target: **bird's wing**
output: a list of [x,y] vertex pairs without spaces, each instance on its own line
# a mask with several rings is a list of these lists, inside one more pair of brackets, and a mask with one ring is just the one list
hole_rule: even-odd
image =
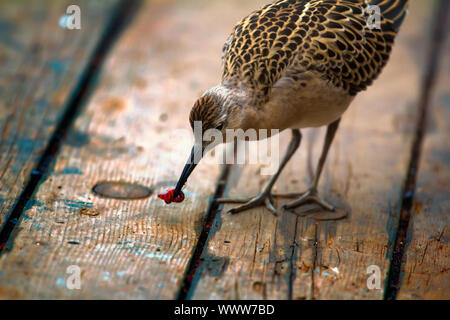
[[[238,83],[252,89],[258,100],[267,100],[273,85],[283,76],[289,76],[295,79],[296,74],[307,71],[315,72],[338,87],[344,88],[351,96],[363,90],[374,80],[388,60],[395,35],[405,15],[407,0],[280,0],[252,13],[237,24],[223,48],[223,82]],[[370,14],[378,12],[370,5],[377,5],[381,12],[380,19]]]

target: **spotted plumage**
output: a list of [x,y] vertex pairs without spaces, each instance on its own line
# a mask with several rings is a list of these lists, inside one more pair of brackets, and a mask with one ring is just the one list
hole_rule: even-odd
[[[223,49],[223,82],[233,85],[243,85],[254,91],[255,103],[266,102],[270,97],[272,86],[283,76],[298,80],[303,72],[310,71],[327,80],[335,86],[346,90],[350,95],[354,95],[372,83],[388,60],[394,38],[403,20],[406,11],[405,0],[280,0],[252,13],[235,26]],[[369,28],[367,21],[369,17],[368,5],[377,5],[381,10],[380,29]]]
[[[220,202],[245,203],[231,212],[235,213],[263,205],[276,215],[271,189],[285,166],[300,145],[302,128],[328,126],[324,145],[312,184],[307,192],[301,193],[298,199],[286,205],[284,209],[291,209],[312,201],[328,211],[334,211],[334,206],[318,196],[318,183],[327,154],[339,125],[340,120],[357,93],[367,88],[380,73],[388,60],[395,37],[406,14],[408,0],[280,0],[252,13],[236,25],[223,48],[223,67],[222,83],[206,91],[191,110],[190,122],[201,121],[203,130],[214,128],[228,133],[228,129],[252,130],[269,129],[272,135],[273,129],[281,131],[287,129],[292,129],[292,138],[285,155],[281,160],[278,170],[267,183],[260,194],[250,199],[224,199]],[[174,197],[181,194],[181,189],[197,164],[192,161],[198,153],[195,146],[173,193]],[[211,142],[201,140],[194,144],[201,144],[204,151]],[[379,10],[379,15],[372,15]],[[197,140],[202,137],[195,135]]]

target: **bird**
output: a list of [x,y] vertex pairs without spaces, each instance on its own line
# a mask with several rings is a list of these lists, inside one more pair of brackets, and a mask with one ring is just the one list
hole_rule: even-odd
[[[242,206],[231,209],[230,213],[237,213],[263,205],[274,215],[279,214],[274,205],[272,189],[280,174],[299,146],[302,138],[301,129],[327,126],[325,140],[312,183],[306,192],[299,193],[298,198],[282,206],[283,210],[290,210],[312,202],[331,212],[337,208],[319,195],[318,186],[324,164],[343,115],[357,94],[366,89],[378,77],[388,60],[396,37],[407,13],[408,0],[278,0],[250,13],[235,26],[224,44],[222,55],[223,69],[221,83],[207,90],[195,102],[188,118],[193,129],[195,122],[200,122],[203,130],[214,129],[224,134],[228,130],[268,129],[290,130],[292,134],[291,140],[275,174],[270,178],[259,194],[247,199],[231,198],[218,199],[218,203],[238,203]],[[191,153],[175,188],[166,202],[176,199],[180,202],[184,197],[181,189],[210,145],[209,141],[195,141]]]

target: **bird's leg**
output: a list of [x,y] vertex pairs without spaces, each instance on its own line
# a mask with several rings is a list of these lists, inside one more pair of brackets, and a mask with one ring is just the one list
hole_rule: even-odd
[[286,152],[280,163],[279,167],[277,171],[270,179],[259,194],[253,198],[247,199],[243,199],[223,198],[215,200],[218,203],[245,203],[241,206],[227,211],[234,214],[259,206],[265,205],[276,217],[277,211],[274,207],[273,202],[273,198],[271,192],[273,186],[287,163],[298,148],[300,144],[301,140],[301,134],[300,130],[296,129],[292,129],[292,137]]
[[306,203],[315,203],[319,205],[325,209],[331,211],[335,211],[335,207],[319,197],[317,189],[321,173],[330,147],[334,138],[340,122],[340,118],[327,127],[327,131],[323,148],[316,171],[314,179],[312,184],[308,191],[304,193],[297,199],[287,204],[283,205],[282,209],[290,209],[298,207]]

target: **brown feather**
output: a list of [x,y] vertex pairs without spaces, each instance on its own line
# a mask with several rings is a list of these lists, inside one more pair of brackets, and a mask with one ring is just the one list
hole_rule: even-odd
[[[255,104],[263,104],[269,100],[272,87],[281,77],[286,76],[296,80],[303,73],[308,71],[316,73],[318,77],[328,81],[338,88],[342,88],[352,96],[365,89],[377,77],[388,60],[396,33],[406,11],[406,0],[288,0],[280,0],[252,13],[235,26],[223,49],[223,57],[224,67],[222,79],[225,85],[244,86],[253,93]],[[366,25],[367,15],[363,14],[368,4],[377,4],[381,9],[381,29],[371,29]]]

